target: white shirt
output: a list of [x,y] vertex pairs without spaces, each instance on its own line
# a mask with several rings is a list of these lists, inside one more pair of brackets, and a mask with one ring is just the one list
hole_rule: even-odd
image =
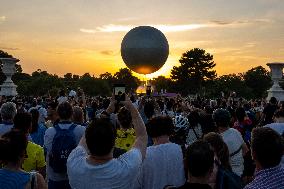
[[69,156],[67,163],[67,169],[69,180],[70,186],[74,189],[129,189],[133,188],[133,185],[136,180],[138,175],[139,169],[142,163],[142,155],[140,150],[134,148],[119,157],[120,158],[110,160],[110,161],[104,164],[98,165],[93,165],[88,163],[86,159],[87,155],[86,151],[83,146],[79,146],[73,150]]
[[[53,139],[56,133],[56,131],[54,127],[51,127],[46,130],[44,138],[44,148],[46,149],[47,153],[46,157],[47,167],[46,165],[47,171],[48,179],[55,181],[60,181],[69,179],[66,173],[55,173],[51,167],[49,165],[49,155],[52,149],[52,147]],[[76,143],[78,144],[81,138],[85,132],[85,127],[78,125],[73,130],[75,137]],[[62,129],[69,129],[69,127],[73,124],[59,124],[59,127]]]
[[68,99],[66,96],[61,96],[57,99],[58,103],[59,104],[60,104],[69,100]]
[[[222,133],[221,134],[222,137],[224,141],[227,145],[229,150],[229,154],[231,154],[237,151],[244,143],[244,141],[240,133],[240,132],[235,129],[231,128],[229,128],[229,129]],[[232,171],[239,176],[241,176],[243,172],[244,168],[244,161],[242,153],[242,151],[241,149],[238,153],[230,157],[230,163],[232,167]]]
[[135,188],[154,189],[161,189],[168,185],[173,185],[178,187],[183,185],[186,182],[185,177],[183,161],[183,156],[181,147],[179,145],[172,143],[168,143],[155,146],[151,146],[147,148],[146,156],[143,162],[142,167],[140,171],[139,178]]
[[169,116],[169,117],[174,118],[175,116],[175,112],[170,110],[164,110],[163,112],[162,110],[162,115]]
[[69,97],[74,97],[78,94],[73,90],[71,90],[69,93]]
[[284,132],[284,123],[272,123],[267,125],[264,127],[268,127],[274,130],[280,134],[281,136]]

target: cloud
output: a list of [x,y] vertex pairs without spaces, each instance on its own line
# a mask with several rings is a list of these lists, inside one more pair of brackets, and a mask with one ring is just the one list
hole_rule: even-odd
[[2,22],[6,21],[6,16],[0,16],[0,23],[2,23]]
[[126,17],[124,18],[119,18],[118,21],[122,22],[126,22],[131,21],[138,20],[141,18],[133,17]]
[[[87,29],[81,28],[80,31],[84,33],[91,33],[104,32],[108,33],[113,32],[126,32],[137,26],[133,25],[120,25],[110,24],[108,25],[104,25],[95,29]],[[150,25],[164,32],[180,32],[185,31],[202,28],[207,26],[203,24],[188,24],[186,25]]]
[[115,53],[113,51],[109,50],[103,50],[105,51],[100,51],[101,54],[106,55],[113,55]]
[[86,33],[96,33],[96,31],[91,29],[82,29],[84,28],[80,29],[81,32]]
[[20,50],[20,48],[14,47],[10,47],[0,46],[0,49],[5,50]]
[[[271,23],[272,21],[273,20],[265,19],[256,19],[252,20],[239,20],[233,21],[213,20],[206,23],[194,24],[180,24],[182,25],[165,24],[155,25],[149,24],[149,26],[152,26],[166,33],[175,32],[182,32],[199,29],[203,28],[207,28],[228,27],[240,27],[248,25],[266,23]],[[137,26],[133,25],[125,25],[109,24],[107,25],[100,26],[93,29],[89,29],[81,28],[80,31],[84,33],[96,33],[101,32],[105,33],[118,32],[126,32]]]

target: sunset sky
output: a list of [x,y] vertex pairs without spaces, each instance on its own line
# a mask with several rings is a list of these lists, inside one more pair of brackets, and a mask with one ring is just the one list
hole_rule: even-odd
[[269,62],[284,62],[284,0],[49,0],[0,0],[0,49],[7,52],[20,60],[24,72],[30,73],[38,69],[44,70],[61,76],[68,72],[81,75],[87,72],[96,76],[105,72],[114,73],[125,66],[120,55],[120,45],[123,37],[131,28],[141,25],[149,25],[160,29],[167,37],[170,47],[170,55],[163,68],[148,77],[162,75],[169,76],[172,66],[179,65],[178,61],[182,53],[195,47],[202,48],[214,55],[218,75],[243,72],[253,67],[260,65],[264,66]]

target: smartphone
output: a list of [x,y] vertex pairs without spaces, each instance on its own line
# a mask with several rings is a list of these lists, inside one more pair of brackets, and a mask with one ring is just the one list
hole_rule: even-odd
[[124,84],[115,84],[113,88],[113,92],[115,96],[115,100],[120,101],[125,101],[125,92],[126,92],[125,90],[126,88]]

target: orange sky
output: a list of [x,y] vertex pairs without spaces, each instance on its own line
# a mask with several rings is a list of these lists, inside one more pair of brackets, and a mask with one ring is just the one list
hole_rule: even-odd
[[16,0],[1,2],[0,11],[0,49],[8,52],[20,60],[24,72],[30,73],[38,69],[44,70],[61,76],[68,72],[81,75],[88,72],[97,76],[102,73],[107,72],[115,73],[120,68],[125,67],[120,55],[120,44],[124,35],[133,27],[141,25],[149,25],[159,28],[167,37],[170,47],[170,55],[165,65],[157,72],[148,76],[149,78],[161,75],[169,76],[172,66],[178,65],[178,61],[182,53],[195,47],[202,48],[214,55],[218,75],[243,72],[253,67],[260,65],[264,66],[269,62],[284,62],[284,0],[241,0],[237,1],[231,0],[206,0],[202,1],[194,0],[161,0],[145,1],[110,0],[106,1],[92,0],[60,0],[48,2],[41,0],[20,1]]

